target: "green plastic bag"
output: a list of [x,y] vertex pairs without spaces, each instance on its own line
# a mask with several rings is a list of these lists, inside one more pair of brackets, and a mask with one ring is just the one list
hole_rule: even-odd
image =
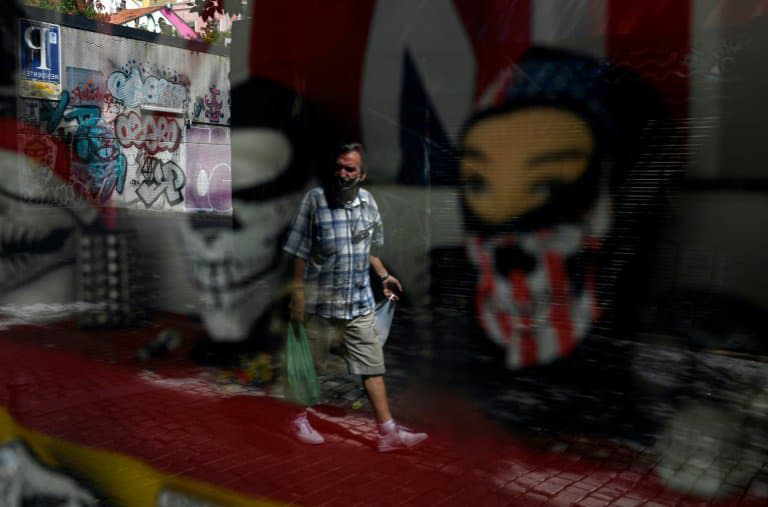
[[308,339],[303,324],[294,322],[289,323],[285,351],[285,367],[287,382],[287,396],[296,403],[305,406],[311,406],[318,402],[320,394],[320,387],[309,346]]

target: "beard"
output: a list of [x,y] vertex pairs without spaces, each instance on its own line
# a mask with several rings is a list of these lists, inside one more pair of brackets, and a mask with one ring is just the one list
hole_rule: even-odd
[[354,190],[359,184],[361,180],[360,176],[353,178],[345,178],[338,176],[336,178],[336,185],[341,192]]

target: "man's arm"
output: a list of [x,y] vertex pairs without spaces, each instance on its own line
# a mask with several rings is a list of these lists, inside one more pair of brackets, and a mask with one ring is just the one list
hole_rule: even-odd
[[289,235],[283,250],[294,257],[292,282],[290,287],[291,293],[291,299],[289,305],[291,320],[303,321],[305,304],[304,289],[304,276],[306,265],[306,260],[310,253],[312,245],[311,236],[311,226],[314,209],[311,197],[311,192],[307,192],[289,229]]
[[[383,291],[385,296],[397,300],[398,296],[395,290],[399,293],[403,292],[402,286],[399,280],[390,274],[383,264],[379,256],[372,253],[369,256],[370,263],[383,285]],[[378,206],[371,195],[370,201],[374,215],[374,231],[372,241],[372,252],[377,252],[384,242],[383,227],[381,216],[378,210]]]
[[383,291],[385,296],[389,298],[390,297],[397,301],[398,298],[398,294],[392,291],[404,292],[402,286],[399,280],[389,273],[378,256],[373,255],[369,255],[371,265],[381,281],[383,285]]
[[291,289],[291,300],[289,304],[291,319],[299,322],[303,321],[304,315],[304,274],[306,265],[306,261],[300,257],[294,257],[293,269],[294,269],[292,286]]

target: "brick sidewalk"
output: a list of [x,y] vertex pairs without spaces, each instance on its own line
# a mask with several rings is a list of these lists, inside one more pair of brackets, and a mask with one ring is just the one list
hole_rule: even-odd
[[[112,333],[94,348],[94,334],[83,335],[74,329],[5,331],[0,338],[0,402],[23,426],[67,440],[131,456],[167,473],[199,479],[251,497],[307,505],[576,505],[587,507],[610,505],[765,505],[768,500],[768,468],[765,464],[746,486],[732,489],[728,498],[706,500],[667,489],[659,478],[657,458],[652,449],[614,441],[569,435],[532,438],[515,434],[479,413],[470,401],[455,393],[439,392],[428,386],[396,384],[392,390],[396,412],[430,433],[430,440],[412,452],[382,456],[374,451],[375,426],[368,407],[352,408],[361,390],[345,376],[325,380],[338,386],[336,401],[318,407],[310,416],[329,443],[315,447],[301,446],[284,432],[285,422],[294,410],[265,394],[262,389],[219,384],[214,372],[176,361],[157,362],[153,371],[142,369],[132,360],[138,338],[130,333]],[[110,354],[98,354],[99,346]]]

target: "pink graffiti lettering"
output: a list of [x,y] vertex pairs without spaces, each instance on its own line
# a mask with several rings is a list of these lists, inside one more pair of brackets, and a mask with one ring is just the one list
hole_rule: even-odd
[[[232,210],[231,187],[231,169],[228,163],[220,163],[206,170],[198,165],[196,176],[191,176],[189,183],[185,188],[185,209],[190,210],[213,210],[221,212]],[[195,168],[189,170],[194,175]]]
[[221,90],[214,85],[209,88],[210,93],[205,96],[204,103],[206,108],[205,110],[205,114],[208,120],[214,122],[219,122],[221,118],[221,112],[223,103],[219,100],[217,100],[221,93]]
[[117,116],[115,123],[115,133],[119,144],[125,148],[136,147],[153,155],[161,151],[174,152],[178,147],[181,140],[181,131],[177,121],[171,117],[163,115],[156,115],[142,116],[132,111]]

